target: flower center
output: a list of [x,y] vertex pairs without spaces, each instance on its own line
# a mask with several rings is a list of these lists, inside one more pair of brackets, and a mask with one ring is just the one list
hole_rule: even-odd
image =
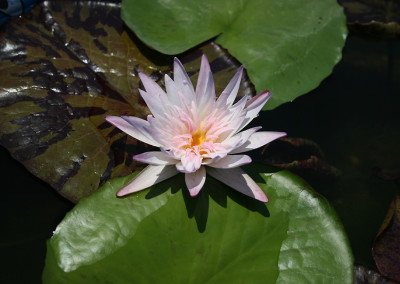
[[200,146],[206,139],[206,137],[202,131],[196,131],[196,132],[192,134],[192,141],[191,145],[192,147],[195,146]]

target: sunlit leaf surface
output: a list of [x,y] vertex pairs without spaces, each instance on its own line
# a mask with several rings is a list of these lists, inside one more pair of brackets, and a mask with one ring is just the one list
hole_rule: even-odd
[[107,283],[182,283],[352,283],[353,261],[351,251],[342,226],[335,213],[326,200],[317,194],[301,179],[288,172],[274,170],[261,165],[253,165],[245,168],[260,185],[270,198],[270,202],[265,204],[242,195],[208,176],[204,189],[197,198],[191,198],[184,184],[183,175],[179,175],[149,189],[121,199],[115,197],[116,191],[133,176],[110,180],[94,194],[80,202],[63,220],[48,243],[47,257],[43,277],[44,283],[96,283],[100,281]]
[[247,68],[249,76],[258,93],[267,88],[275,94],[265,108],[270,109],[289,101],[317,87],[322,80],[331,73],[333,66],[339,61],[347,33],[343,11],[335,0],[292,1],[258,0],[237,1],[226,0],[218,1],[210,0],[196,1],[180,0],[170,1],[126,0],[122,2],[123,8],[121,16],[129,27],[147,44],[159,51],[168,54],[175,54],[183,52],[211,38],[216,37],[216,42],[225,48]]
[[[133,154],[143,152],[146,146],[118,131],[104,120],[104,115],[132,115],[143,117],[149,113],[138,92],[139,84],[138,72],[143,71],[162,84],[164,74],[170,71],[173,58],[156,53],[142,44],[125,29],[120,17],[120,6],[116,4],[96,2],[46,1],[20,18],[12,18],[0,28],[0,143],[32,173],[47,182],[62,195],[73,201],[88,195],[111,177],[130,174],[138,165],[131,159]],[[221,92],[240,65],[215,43],[209,43],[180,57],[195,82],[199,70],[201,53],[207,53],[216,83],[217,93]],[[243,79],[241,93],[253,94],[254,89],[248,80]]]

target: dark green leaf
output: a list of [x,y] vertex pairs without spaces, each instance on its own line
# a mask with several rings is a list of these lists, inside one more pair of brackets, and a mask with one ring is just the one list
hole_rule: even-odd
[[316,87],[327,76],[331,73],[333,66],[341,59],[341,52],[347,33],[344,14],[341,7],[334,0],[292,1],[259,0],[237,1],[224,0],[218,1],[211,0],[197,1],[180,0],[172,1],[125,0],[121,15],[125,22],[145,43],[159,51],[168,54],[176,54],[187,50],[211,38],[218,36],[216,42],[225,48],[246,67],[250,78],[258,93],[267,88],[275,94],[265,108],[271,109],[281,104],[292,100]]
[[208,176],[205,186],[197,198],[190,198],[181,174],[149,189],[121,199],[115,197],[115,192],[133,176],[111,180],[91,196],[82,200],[66,217],[57,228],[53,237],[49,240],[47,256],[43,279],[45,283],[95,283],[99,282],[124,283],[213,283],[352,283],[353,259],[343,228],[335,213],[326,200],[319,196],[301,179],[288,172],[273,170],[262,165],[254,165],[245,168],[260,185],[269,196],[270,202],[266,204],[244,196]]
[[[161,79],[166,72],[170,72],[173,58],[161,55],[145,47],[126,30],[119,16],[120,8],[117,4],[91,2],[57,1],[49,1],[42,4],[20,18],[12,18],[0,29],[0,144],[7,148],[18,161],[22,162],[28,170],[51,185],[62,195],[75,202],[94,191],[109,178],[128,174],[139,166],[131,159],[132,155],[145,151],[147,146],[129,137],[114,128],[104,120],[104,115],[132,115],[142,117],[149,113],[138,92],[139,84],[138,71],[143,71],[161,83]],[[193,78],[197,78],[201,54],[206,53],[210,60],[212,69],[215,73],[216,88],[218,92],[222,91],[239,66],[237,62],[216,44],[210,43],[182,56],[182,60]],[[253,93],[253,87],[245,77],[241,93]]]

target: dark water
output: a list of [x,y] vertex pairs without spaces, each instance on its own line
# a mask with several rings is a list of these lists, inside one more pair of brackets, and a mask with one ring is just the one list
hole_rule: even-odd
[[343,51],[343,59],[334,69],[333,74],[322,82],[317,89],[289,104],[284,105],[273,111],[262,116],[263,121],[267,121],[274,129],[287,131],[290,136],[307,138],[317,142],[323,151],[328,162],[340,170],[342,174],[337,182],[311,182],[315,189],[327,198],[334,207],[341,218],[350,240],[356,262],[373,267],[374,263],[371,252],[371,245],[385,215],[390,202],[398,189],[393,182],[382,180],[372,173],[374,168],[400,172],[400,42],[376,41],[368,41],[350,36]]
[[[373,175],[373,169],[377,167],[389,170],[400,169],[400,116],[399,112],[400,100],[400,43],[384,41],[379,42],[369,41],[349,36],[343,54],[343,59],[335,68],[332,75],[325,80],[317,89],[293,102],[259,116],[265,130],[287,131],[290,137],[300,137],[310,139],[318,143],[325,154],[325,159],[343,173],[336,182],[326,181],[311,182],[314,188],[328,199],[339,214],[350,239],[356,262],[367,266],[374,267],[371,251],[371,244],[384,217],[389,204],[397,190],[393,182],[383,180]],[[13,160],[5,149],[0,149],[2,203],[0,209],[2,223],[0,240],[1,258],[1,268],[0,283],[40,283],[46,250],[45,243],[67,211],[72,208],[72,204],[60,197],[46,184],[29,174],[22,165]]]

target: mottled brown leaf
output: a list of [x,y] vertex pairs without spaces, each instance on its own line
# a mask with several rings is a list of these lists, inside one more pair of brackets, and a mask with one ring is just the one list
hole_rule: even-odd
[[354,284],[398,284],[398,282],[393,280],[388,279],[379,274],[378,272],[367,268],[366,266],[356,264],[355,266],[354,264]]
[[374,241],[373,248],[373,255],[377,266],[380,272],[385,276],[395,280],[400,281],[400,211],[400,195],[398,195],[392,202],[377,236]]
[[324,154],[318,145],[314,142],[307,139],[301,138],[283,137],[265,146],[260,152],[259,157],[254,157],[264,162],[282,169],[287,169],[297,174],[310,182],[317,180],[322,180],[335,181],[340,175],[340,171],[324,160]]
[[397,0],[382,1],[376,0],[339,0],[338,2],[344,7],[349,29],[355,34],[366,36],[371,38],[386,39],[400,38],[400,2]]
[[[91,193],[111,177],[127,175],[141,166],[131,159],[132,155],[145,151],[148,146],[133,139],[104,121],[104,115],[125,115],[146,116],[149,112],[138,92],[139,84],[138,72],[143,71],[162,85],[164,74],[171,72],[172,57],[162,55],[146,47],[126,30],[120,18],[120,6],[114,3],[59,1],[45,1],[20,18],[13,18],[0,28],[0,144],[7,148],[15,159],[23,163],[28,170],[51,185],[62,195],[75,202]],[[216,91],[220,93],[238,68],[240,64],[216,44],[209,43],[180,56],[191,77],[196,80],[200,64],[200,57],[204,52],[209,57],[211,68],[215,73]],[[243,79],[242,95],[246,93],[253,94],[254,89],[248,79]]]

